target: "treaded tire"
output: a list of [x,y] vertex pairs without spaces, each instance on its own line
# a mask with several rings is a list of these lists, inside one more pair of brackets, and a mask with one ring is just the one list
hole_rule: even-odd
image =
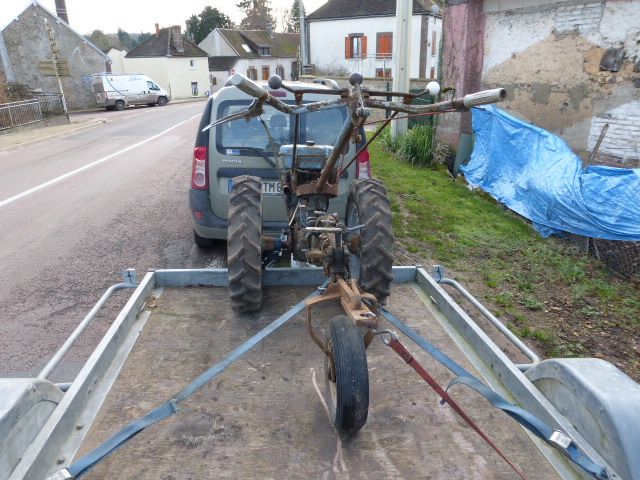
[[194,242],[197,247],[204,248],[209,248],[213,247],[216,243],[214,239],[203,237],[200,236],[194,229],[193,232],[194,238]]
[[164,97],[159,97],[157,101],[157,105],[162,106],[168,105],[167,104],[167,99]]
[[229,205],[229,219],[227,249],[227,264],[232,308],[237,311],[246,312],[258,311],[262,305],[262,253],[261,248],[262,216],[261,179],[251,176],[239,176],[234,179]]
[[124,101],[120,100],[117,100],[114,106],[115,110],[119,111],[123,111],[126,107],[126,105]]
[[394,237],[392,227],[392,215],[386,188],[379,180],[371,179],[357,179],[350,186],[347,204],[346,225],[350,227],[364,224],[365,228],[360,231],[360,239],[358,251],[350,256],[351,275],[357,279],[359,286],[366,292],[373,294],[381,305],[385,305],[390,292],[390,287],[393,277],[392,271],[393,265],[393,249]]
[[[369,396],[369,388],[368,367],[363,337],[353,322],[345,315],[340,315],[332,318],[329,322],[326,334],[325,344],[332,357],[325,357],[325,390],[331,421],[336,430],[342,433],[353,433],[363,427],[368,416]],[[334,366],[335,378],[333,382],[330,377],[332,360]]]

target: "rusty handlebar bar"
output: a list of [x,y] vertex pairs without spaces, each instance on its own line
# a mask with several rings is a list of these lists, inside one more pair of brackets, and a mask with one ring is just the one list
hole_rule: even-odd
[[[247,94],[257,99],[257,108],[252,108],[244,114],[245,118],[258,115],[262,112],[261,105],[264,101],[282,113],[300,115],[306,113],[340,107],[348,104],[351,112],[342,128],[331,153],[321,172],[320,177],[314,186],[314,191],[319,192],[323,190],[330,173],[336,165],[338,159],[348,142],[354,129],[359,128],[369,114],[367,107],[386,109],[396,112],[402,112],[412,114],[435,113],[453,111],[465,111],[473,107],[495,103],[506,98],[507,94],[505,89],[501,88],[469,94],[463,97],[428,105],[413,105],[385,100],[370,98],[370,95],[385,96],[389,93],[368,91],[361,88],[362,76],[355,73],[350,76],[351,89],[330,90],[318,89],[317,92],[339,95],[341,98],[299,105],[289,105],[274,97],[266,90],[241,74],[237,73],[231,77],[231,84]],[[282,86],[282,80],[278,77],[272,77],[269,81],[270,88],[278,89]],[[237,118],[237,114],[215,122],[210,126]],[[412,94],[394,94],[409,99],[416,97]]]
[[[388,109],[394,111],[412,114],[428,113],[449,110],[463,111],[478,106],[496,103],[505,99],[507,95],[505,88],[498,88],[470,94],[450,100],[428,105],[411,105],[385,100],[370,98],[371,94],[405,96],[412,99],[417,94],[405,94],[390,92],[371,92],[363,89],[361,92],[364,98],[364,105],[371,108]],[[231,84],[247,94],[267,103],[284,113],[295,114],[307,113],[312,111],[340,106],[349,101],[343,96],[349,89],[333,90],[318,89],[311,90],[318,93],[337,94],[342,94],[341,99],[322,102],[318,102],[307,104],[300,108],[293,107],[270,95],[268,91],[243,75],[236,72],[231,78]]]

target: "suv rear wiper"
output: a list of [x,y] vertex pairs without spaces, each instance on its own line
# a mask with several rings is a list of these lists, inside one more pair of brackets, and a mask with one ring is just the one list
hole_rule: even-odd
[[261,156],[273,167],[277,167],[276,162],[272,159],[261,149],[254,147],[249,147],[244,146],[240,147],[224,147],[229,149],[238,150],[249,150],[257,153]]

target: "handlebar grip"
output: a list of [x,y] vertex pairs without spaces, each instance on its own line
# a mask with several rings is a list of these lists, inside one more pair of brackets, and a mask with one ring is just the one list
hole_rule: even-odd
[[507,91],[503,88],[499,88],[495,89],[478,92],[473,94],[469,94],[463,97],[463,103],[465,107],[470,108],[482,105],[490,104],[498,102],[505,99],[507,96]]
[[231,78],[231,84],[251,96],[255,97],[259,99],[266,97],[268,94],[268,92],[248,78],[243,75],[239,73],[235,73]]

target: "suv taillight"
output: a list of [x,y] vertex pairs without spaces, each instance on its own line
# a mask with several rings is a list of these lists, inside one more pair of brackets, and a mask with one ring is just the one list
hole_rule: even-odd
[[357,158],[356,171],[356,178],[371,178],[370,155],[368,150],[364,150],[359,154]]
[[207,147],[195,147],[194,151],[193,160],[192,172],[191,187],[195,189],[200,189],[204,190],[209,188],[209,183],[207,161],[208,156],[207,151]]

